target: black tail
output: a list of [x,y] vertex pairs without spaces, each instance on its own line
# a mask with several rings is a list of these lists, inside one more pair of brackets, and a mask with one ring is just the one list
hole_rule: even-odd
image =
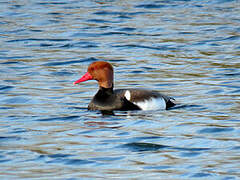
[[166,109],[168,109],[175,106],[176,104],[173,102],[174,98],[170,98],[166,103]]

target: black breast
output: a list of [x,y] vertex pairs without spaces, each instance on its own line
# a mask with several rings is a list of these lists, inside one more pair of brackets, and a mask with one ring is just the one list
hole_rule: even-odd
[[134,104],[128,101],[124,96],[123,92],[115,91],[114,92],[112,88],[106,88],[100,87],[97,93],[92,100],[88,106],[88,109],[91,110],[105,110],[109,111],[116,110],[140,110],[140,108]]

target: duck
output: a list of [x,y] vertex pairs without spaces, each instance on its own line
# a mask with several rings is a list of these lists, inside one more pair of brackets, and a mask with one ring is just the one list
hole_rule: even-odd
[[171,108],[176,105],[174,101],[175,99],[153,90],[143,89],[139,88],[121,89],[114,89],[114,71],[113,66],[109,63],[105,61],[95,61],[89,65],[87,71],[81,78],[77,80],[73,83],[74,85],[90,80],[97,80],[99,88],[97,92],[90,102],[88,106],[88,110],[110,111],[119,110],[123,111],[136,110],[150,110],[167,109]]

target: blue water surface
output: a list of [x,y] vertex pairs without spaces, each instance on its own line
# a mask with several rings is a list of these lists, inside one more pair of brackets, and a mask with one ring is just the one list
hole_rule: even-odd
[[[47,1],[43,0],[24,0],[20,1],[0,1],[0,22],[0,179],[144,179],[214,179],[229,180],[239,179],[240,133],[240,26],[240,7],[238,0],[202,0],[162,0],[158,1],[88,0],[79,1],[73,0],[66,1],[58,0]],[[86,110],[88,103],[97,90],[97,83],[93,81],[83,83],[76,87],[72,83],[85,73],[89,64],[98,60],[103,60],[112,63],[115,69],[115,88],[139,87],[157,90],[175,98],[178,104],[175,108],[165,111],[148,111],[114,112],[114,115],[103,115],[99,112]]]

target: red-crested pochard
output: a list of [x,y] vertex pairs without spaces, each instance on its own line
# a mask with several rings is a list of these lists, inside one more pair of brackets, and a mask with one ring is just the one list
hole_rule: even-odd
[[73,83],[77,84],[84,81],[90,80],[94,80],[98,81],[99,89],[98,91],[89,104],[88,107],[89,110],[99,110],[103,111],[122,110],[148,110],[167,109],[171,107],[175,106],[174,99],[158,92],[144,89],[121,89],[113,90],[113,82],[114,78],[113,68],[111,64],[107,62],[101,61],[96,61],[89,65],[87,73],[78,80]]

